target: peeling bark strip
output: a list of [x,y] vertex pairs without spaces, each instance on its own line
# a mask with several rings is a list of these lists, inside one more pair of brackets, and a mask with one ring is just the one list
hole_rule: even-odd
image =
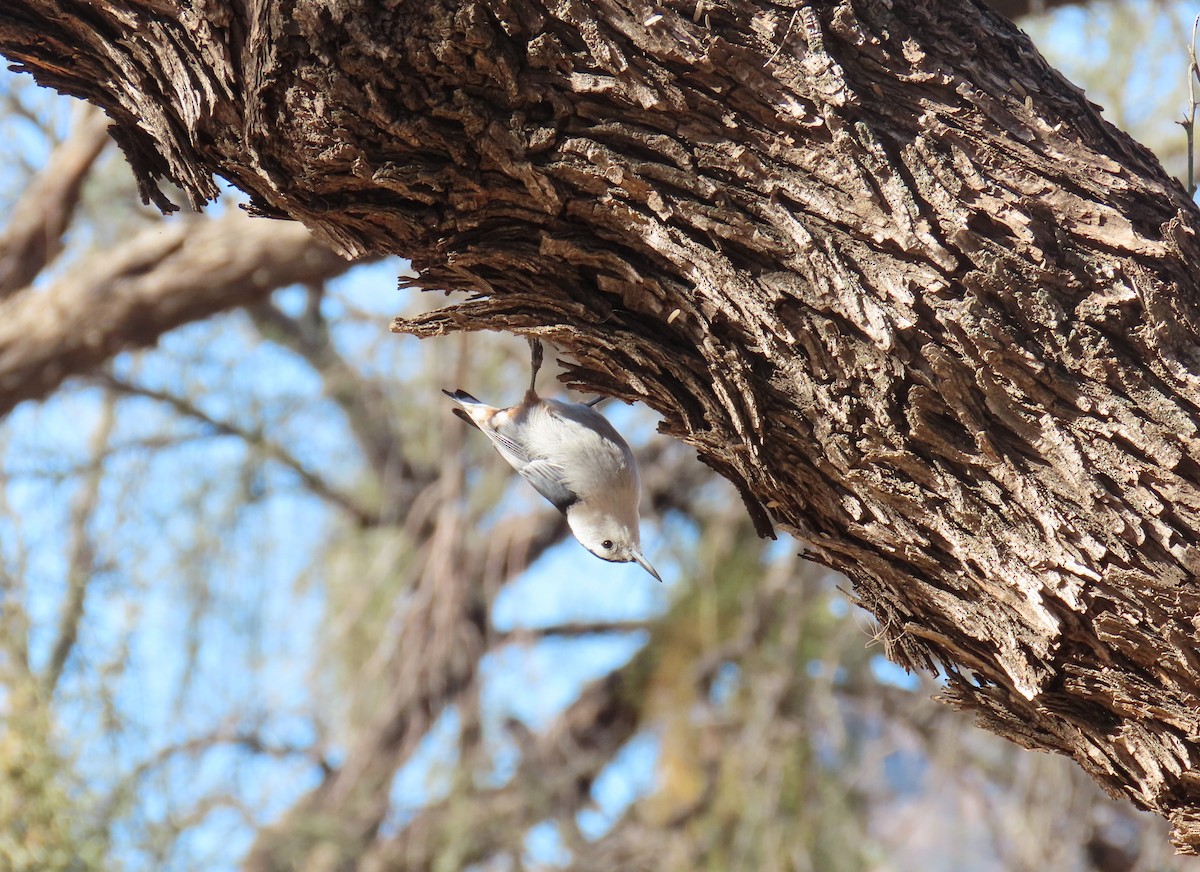
[[164,205],[156,182],[171,179],[197,204],[213,196],[212,171],[246,189],[263,211],[296,217],[348,252],[396,252],[412,257],[424,286],[476,291],[476,299],[395,327],[428,336],[463,329],[509,329],[540,334],[574,356],[573,381],[650,405],[715,468],[740,485],[755,516],[797,533],[817,559],[850,574],[863,603],[881,619],[894,660],[949,671],[947,698],[998,732],[1030,746],[1069,753],[1109,789],[1172,818],[1179,848],[1200,851],[1198,488],[1197,212],[1150,154],[1112,127],[1009,23],[973,2],[843,2],[431,0],[419,3],[316,1],[81,4],[40,0],[0,10],[0,49],[47,84],[104,105],[149,197]]

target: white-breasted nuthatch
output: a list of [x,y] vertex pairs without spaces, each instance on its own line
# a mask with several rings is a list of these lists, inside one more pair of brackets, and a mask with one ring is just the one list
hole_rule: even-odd
[[532,375],[529,387],[520,403],[507,408],[491,407],[462,391],[442,391],[462,407],[453,410],[457,416],[481,430],[512,467],[565,516],[573,535],[588,551],[608,562],[636,562],[661,582],[660,576],[641,553],[638,510],[640,487],[638,470],[631,448],[607,420],[590,405],[539,398],[535,386],[543,355],[541,342],[530,337]]

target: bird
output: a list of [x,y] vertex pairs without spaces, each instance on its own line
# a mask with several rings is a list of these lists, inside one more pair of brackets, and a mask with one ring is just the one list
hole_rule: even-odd
[[458,417],[483,432],[506,461],[541,495],[562,512],[574,537],[590,553],[608,562],[635,562],[661,583],[662,578],[641,552],[639,525],[640,480],[637,464],[630,447],[608,420],[593,408],[598,399],[586,404],[541,398],[536,391],[537,376],[543,362],[542,342],[529,336],[532,372],[528,388],[519,404],[505,408],[489,406],[463,390],[442,391],[460,407],[452,410]]

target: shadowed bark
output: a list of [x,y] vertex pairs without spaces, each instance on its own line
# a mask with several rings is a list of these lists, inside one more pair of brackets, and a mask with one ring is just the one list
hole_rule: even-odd
[[391,7],[373,3],[97,4],[44,1],[0,12],[0,49],[48,85],[103,105],[149,199],[168,207],[158,181],[175,182],[197,206],[215,194],[214,171],[247,191],[260,211],[297,218],[346,253],[398,252],[412,259],[422,286],[475,292],[471,301],[395,326],[427,337],[465,329],[506,329],[543,335],[573,357],[572,382],[653,406],[705,462],[737,484],[760,531],[789,530],[817,560],[848,573],[899,664],[946,670],[948,699],[1023,745],[1068,753],[1107,788],[1170,818],[1180,850],[1200,850],[1200,748],[1196,744],[1200,538],[1200,362],[1197,358],[1197,213],[1179,184],[1050,68],[1014,26],[976,2],[827,3],[774,7],[737,0],[542,4],[528,0],[448,0]]

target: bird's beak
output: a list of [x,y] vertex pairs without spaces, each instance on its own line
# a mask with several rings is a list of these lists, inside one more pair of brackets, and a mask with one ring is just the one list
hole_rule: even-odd
[[658,573],[645,557],[639,551],[635,550],[632,553],[633,559],[643,568],[657,580],[661,583],[662,579]]

